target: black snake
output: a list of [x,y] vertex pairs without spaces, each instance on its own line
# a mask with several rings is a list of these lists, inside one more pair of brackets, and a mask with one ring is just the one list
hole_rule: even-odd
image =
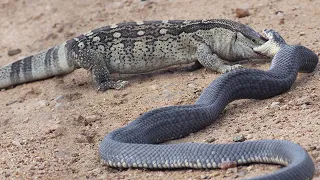
[[166,141],[183,137],[202,129],[214,122],[229,102],[239,99],[266,99],[280,94],[290,89],[297,76],[298,72],[312,72],[315,68],[318,62],[318,56],[308,49],[302,46],[295,46],[287,45],[280,35],[272,30],[265,30],[265,34],[269,39],[269,41],[257,49],[263,53],[275,54],[269,70],[265,71],[254,69],[240,69],[222,75],[211,83],[204,91],[198,99],[193,105],[163,107],[164,108],[155,109],[145,113],[129,124],[112,132],[105,136],[100,145],[100,154],[102,159],[108,166],[124,168],[139,168],[162,169],[185,168],[220,168],[224,166],[254,163],[273,163],[287,166],[286,167],[267,175],[257,177],[253,179],[311,179],[315,169],[313,161],[305,150],[300,146],[292,142],[284,140],[264,140],[227,144],[208,144],[192,143],[170,144],[158,144]]

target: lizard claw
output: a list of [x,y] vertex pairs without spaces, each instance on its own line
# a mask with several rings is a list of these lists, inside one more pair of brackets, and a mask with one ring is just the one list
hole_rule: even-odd
[[127,81],[119,80],[117,81],[111,81],[103,82],[99,84],[97,90],[100,91],[105,91],[109,89],[115,89],[119,90],[124,88],[125,86],[129,84],[129,82]]

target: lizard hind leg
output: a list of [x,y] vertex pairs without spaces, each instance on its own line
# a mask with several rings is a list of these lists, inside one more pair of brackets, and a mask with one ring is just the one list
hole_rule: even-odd
[[104,59],[96,53],[91,53],[91,56],[88,56],[93,60],[90,62],[93,62],[88,69],[91,73],[92,78],[95,85],[98,91],[105,91],[109,89],[119,89],[117,90],[124,88],[128,83],[128,81],[119,80],[115,81],[110,79],[110,71],[109,71]]
[[103,66],[95,65],[91,68],[91,72],[93,80],[93,81],[98,91],[105,91],[109,89],[116,89],[118,90],[124,88],[128,83],[128,81],[119,80],[115,81],[110,79],[110,74],[107,68],[108,67]]

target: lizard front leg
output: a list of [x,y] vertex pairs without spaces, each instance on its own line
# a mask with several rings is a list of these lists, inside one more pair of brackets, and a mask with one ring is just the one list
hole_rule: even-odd
[[115,81],[110,79],[110,72],[108,69],[105,59],[105,57],[99,53],[95,51],[89,51],[82,57],[87,57],[82,59],[81,63],[79,63],[80,67],[82,67],[89,70],[91,73],[93,80],[94,83],[97,88],[98,91],[105,91],[109,89],[120,89],[127,85],[129,81],[125,81],[121,80]]
[[242,68],[242,66],[238,64],[234,65],[229,65],[224,63],[227,63],[223,60],[217,55],[212,52],[209,46],[203,43],[199,45],[196,54],[198,60],[203,66],[207,68],[215,71],[221,73],[225,73],[230,71],[236,69]]

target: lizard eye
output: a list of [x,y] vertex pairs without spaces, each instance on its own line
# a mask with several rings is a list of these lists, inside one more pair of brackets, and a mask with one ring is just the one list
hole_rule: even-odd
[[256,40],[254,39],[250,40],[254,43],[256,43]]

